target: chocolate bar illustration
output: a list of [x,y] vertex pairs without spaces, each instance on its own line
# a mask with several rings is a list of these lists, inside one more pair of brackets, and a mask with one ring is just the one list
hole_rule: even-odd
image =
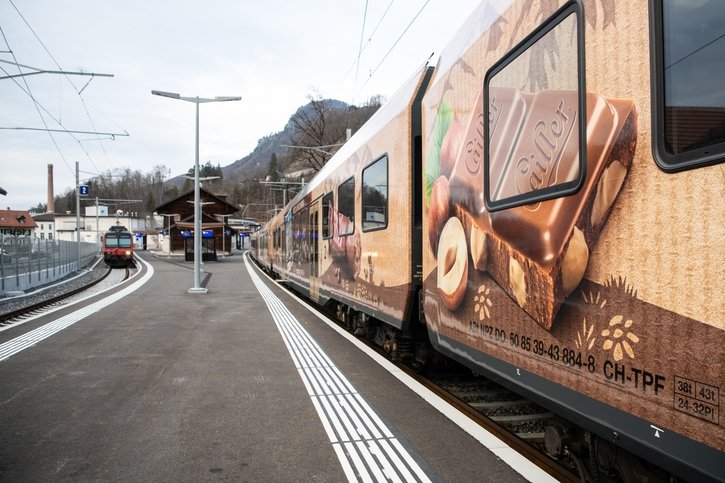
[[[587,118],[586,175],[583,186],[576,194],[491,213],[486,212],[483,202],[483,150],[462,149],[451,176],[451,201],[467,212],[473,222],[486,236],[488,258],[486,269],[499,286],[542,326],[549,330],[564,299],[576,289],[585,272],[590,251],[595,244],[631,164],[636,144],[637,114],[632,100],[608,99],[594,93],[586,93]],[[491,88],[489,92],[490,152],[489,180],[493,199],[502,199],[577,179],[579,175],[578,96],[576,91],[547,90],[534,94],[517,92],[513,89]],[[483,118],[479,111],[471,117],[465,145],[480,146]]]
[[[464,143],[450,179],[450,194],[452,202],[466,208],[471,214],[482,215],[485,211],[483,184],[483,150],[484,124],[482,92],[476,102],[476,106],[471,116]],[[495,150],[491,156],[492,162],[490,170],[493,178],[499,179],[504,167],[504,160],[508,159],[514,147],[527,111],[527,104],[531,102],[532,94],[524,93],[512,88],[492,88],[490,94],[489,114],[491,145]]]

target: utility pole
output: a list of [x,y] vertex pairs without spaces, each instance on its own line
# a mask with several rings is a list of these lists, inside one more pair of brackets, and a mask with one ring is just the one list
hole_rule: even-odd
[[77,270],[80,271],[81,267],[81,257],[80,234],[80,190],[79,167],[79,162],[77,161],[75,162],[76,172],[76,230],[77,252]]

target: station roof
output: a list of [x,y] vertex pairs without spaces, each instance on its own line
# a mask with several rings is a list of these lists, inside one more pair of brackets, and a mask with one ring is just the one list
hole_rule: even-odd
[[[214,194],[200,187],[200,198],[203,203],[212,202],[210,206],[204,206],[203,211],[208,214],[230,215],[239,211],[239,207],[225,200],[226,195],[222,194]],[[194,196],[194,191],[193,189],[153,209],[153,211],[159,214],[180,214],[182,219],[193,212],[193,203],[187,203],[187,201],[193,202]]]

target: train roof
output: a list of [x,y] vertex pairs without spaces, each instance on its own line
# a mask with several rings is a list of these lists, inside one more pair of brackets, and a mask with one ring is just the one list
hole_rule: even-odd
[[348,161],[351,156],[368,142],[375,134],[383,129],[393,119],[403,111],[410,110],[426,73],[434,68],[425,63],[412,74],[406,81],[391,97],[335,154],[310,181],[284,208],[284,212],[296,204],[312,191],[341,165]]
[[116,225],[109,228],[106,233],[130,233],[130,231],[124,226],[120,225]]

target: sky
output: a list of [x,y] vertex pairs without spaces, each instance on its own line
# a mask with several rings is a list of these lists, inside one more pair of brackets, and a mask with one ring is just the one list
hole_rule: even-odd
[[432,55],[434,61],[481,0],[208,0],[195,2],[190,0],[126,0],[122,2],[91,0],[0,0],[0,77],[44,70],[108,74],[114,77],[67,75],[43,73],[0,80],[0,185],[8,194],[0,197],[0,209],[27,210],[47,201],[47,164],[53,164],[55,195],[75,187],[75,163],[79,163],[81,183],[97,174],[129,169],[149,173],[156,166],[165,166],[169,178],[184,174],[195,164],[195,103],[151,95],[152,89],[193,97],[242,96],[241,101],[200,104],[200,163],[226,166],[252,152],[260,138],[283,129],[290,116],[312,96],[337,99],[352,104],[363,104],[374,95],[389,97]]

